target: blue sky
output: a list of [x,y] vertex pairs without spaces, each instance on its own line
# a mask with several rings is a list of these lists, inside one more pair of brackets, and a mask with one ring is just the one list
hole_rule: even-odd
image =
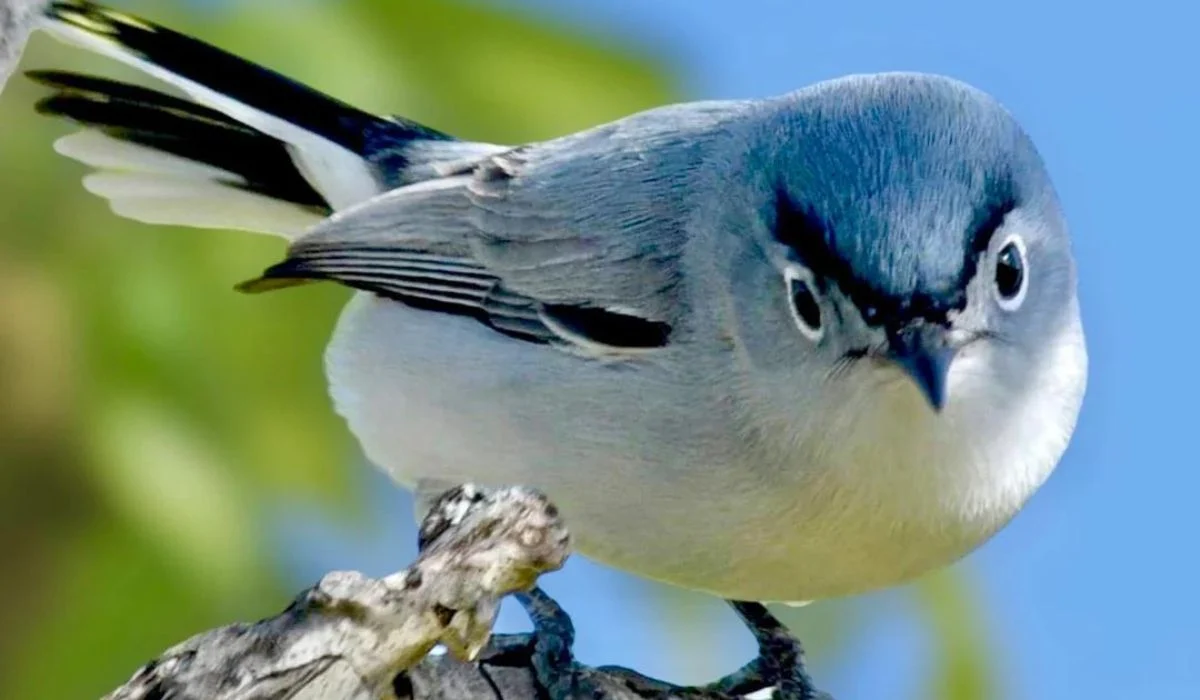
[[[1199,426],[1194,292],[1200,241],[1196,228],[1200,162],[1197,9],[1181,1],[1147,0],[1134,4],[1010,0],[1006,3],[742,0],[735,3],[686,0],[505,0],[515,6],[533,7],[594,32],[650,46],[680,69],[691,97],[702,98],[766,96],[846,73],[909,69],[953,75],[998,96],[1022,121],[1043,152],[1060,191],[1074,235],[1092,366],[1088,397],[1074,443],[1055,476],[1016,521],[962,565],[977,584],[1010,697],[1037,700],[1132,698],[1179,699],[1200,697],[1200,575],[1195,538],[1200,532],[1200,460],[1190,439]],[[645,664],[646,649],[662,642],[653,605],[635,582],[577,560],[548,586],[576,613],[585,660],[635,664],[647,671],[678,675],[690,673],[664,661]],[[884,593],[869,600],[877,619],[856,643],[855,655],[822,681],[841,698],[893,697],[883,689],[910,684],[919,672],[912,629],[898,595]],[[395,539],[365,544],[348,555],[344,539],[328,533],[301,533],[319,543],[292,559],[304,581],[330,566],[376,562],[383,572],[396,562]],[[377,489],[388,523],[406,523],[402,497]],[[712,649],[724,659],[751,652],[749,642],[737,637]],[[700,618],[726,620],[718,604],[696,602]]]

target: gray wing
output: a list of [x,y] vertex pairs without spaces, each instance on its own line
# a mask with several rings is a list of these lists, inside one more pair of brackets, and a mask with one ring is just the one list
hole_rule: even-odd
[[433,311],[472,316],[500,332],[531,342],[572,344],[594,350],[640,350],[665,346],[678,319],[677,294],[691,183],[725,124],[744,110],[745,102],[690,103],[657,109],[554,141],[515,148],[454,167],[440,178],[396,189],[333,215],[291,245],[287,259],[242,288],[253,292],[315,279],[332,280]]

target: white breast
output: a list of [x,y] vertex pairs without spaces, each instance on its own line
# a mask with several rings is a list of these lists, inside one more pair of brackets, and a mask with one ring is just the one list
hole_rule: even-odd
[[545,490],[562,509],[580,553],[644,576],[730,598],[768,600],[806,600],[843,595],[898,583],[963,556],[1008,521],[1052,471],[1072,432],[1085,384],[1086,358],[1080,330],[1072,329],[1056,345],[1058,356],[1045,367],[1037,390],[1017,396],[1004,394],[982,367],[987,358],[964,356],[951,373],[951,404],[936,416],[906,380],[850,387],[841,412],[833,413],[807,438],[790,442],[794,449],[767,458],[789,463],[766,470],[717,408],[689,396],[649,370],[613,373],[554,350],[511,341],[470,320],[417,311],[360,294],[344,314],[327,356],[332,396],[369,458],[407,486],[436,482],[524,483]]
[[791,487],[780,483],[777,493],[799,495],[794,501],[782,496],[773,503],[773,520],[792,523],[792,528],[778,528],[778,540],[762,542],[757,559],[770,562],[758,568],[762,578],[786,576],[787,569],[799,570],[802,562],[822,562],[819,572],[803,574],[805,595],[785,595],[781,586],[762,586],[757,595],[769,599],[811,599],[856,593],[900,583],[947,564],[969,553],[1011,520],[1054,470],[1073,432],[1086,384],[1087,358],[1081,329],[1076,325],[1055,342],[1054,356],[1039,369],[1031,391],[1014,391],[989,372],[986,344],[962,355],[952,367],[949,404],[941,414],[934,413],[907,378],[849,384],[842,411],[817,424],[796,452],[797,469],[783,472],[800,475]]

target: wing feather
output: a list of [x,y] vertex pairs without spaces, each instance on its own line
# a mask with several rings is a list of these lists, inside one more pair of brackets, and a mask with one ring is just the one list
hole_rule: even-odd
[[525,340],[571,345],[589,354],[636,353],[667,346],[680,312],[678,293],[693,182],[709,148],[723,133],[723,124],[743,111],[743,102],[685,104],[651,111],[568,137],[488,155],[444,178],[402,187],[336,213],[292,244],[288,258],[243,287],[250,291],[279,287],[286,280],[330,279],[417,305],[435,303],[444,311],[475,316],[497,330]]

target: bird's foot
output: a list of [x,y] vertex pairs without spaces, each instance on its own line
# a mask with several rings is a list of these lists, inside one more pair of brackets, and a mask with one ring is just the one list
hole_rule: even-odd
[[759,657],[738,671],[707,686],[685,687],[650,678],[628,669],[610,666],[592,668],[579,663],[572,653],[575,631],[569,616],[557,603],[538,587],[530,592],[516,596],[534,624],[534,634],[497,635],[493,639],[484,664],[505,665],[509,661],[532,667],[538,684],[550,700],[611,697],[615,688],[631,691],[639,697],[702,700],[737,698],[769,688],[776,689],[773,697],[779,700],[829,700],[828,696],[815,691],[805,669],[801,644],[761,604],[729,601],[759,642]]
[[483,663],[497,665],[513,662],[533,668],[536,682],[549,700],[575,700],[583,698],[627,697],[630,690],[638,697],[687,700],[724,700],[725,696],[716,691],[702,688],[685,688],[650,678],[628,669],[613,666],[587,667],[573,657],[574,627],[567,613],[540,588],[535,588],[528,593],[515,595],[535,625],[533,634],[495,635]]
[[816,691],[806,669],[802,646],[789,630],[760,603],[737,601],[728,601],[754,636],[759,646],[759,656],[741,669],[704,688],[728,696],[740,696],[770,688],[777,689],[773,697],[779,700],[820,700],[829,696]]
[[590,680],[592,670],[577,662],[572,651],[575,635],[574,626],[568,614],[547,594],[536,586],[528,593],[514,594],[534,624],[533,634],[516,634],[494,635],[484,665],[504,665],[507,659],[532,669],[537,684],[549,700],[573,700],[577,698],[601,698],[606,696],[602,689]]
[[522,593],[515,596],[531,619],[534,626],[531,659],[536,678],[551,700],[568,700],[579,697],[590,697],[596,695],[594,689],[583,687],[582,673],[583,667],[574,659],[573,648],[575,636],[574,626],[569,616],[562,607],[540,588],[535,587],[528,593]]

